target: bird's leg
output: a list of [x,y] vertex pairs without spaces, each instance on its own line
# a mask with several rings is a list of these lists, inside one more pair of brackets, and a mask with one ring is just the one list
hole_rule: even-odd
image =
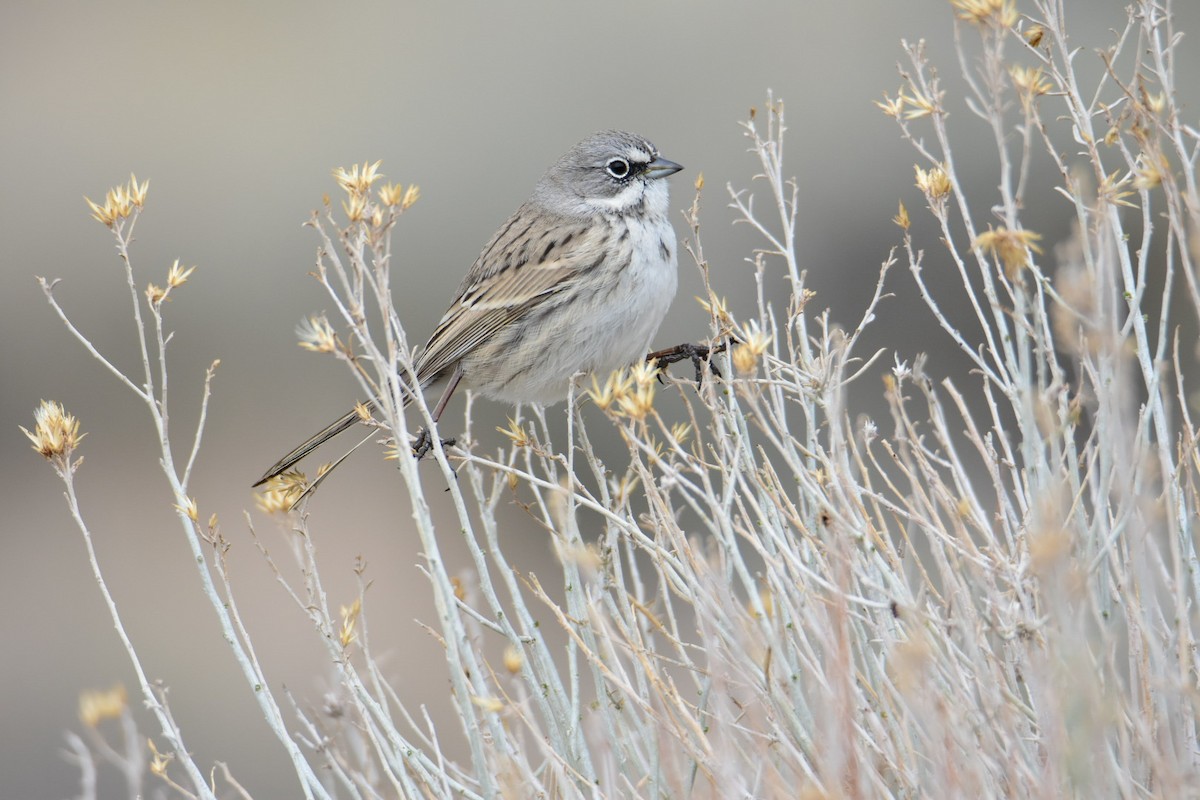
[[[412,447],[413,456],[419,461],[433,449],[432,441],[432,437],[427,428],[422,428],[418,433]],[[454,445],[458,442],[456,438],[440,439],[441,447],[449,447]]]
[[[437,423],[452,395],[463,376],[461,365],[455,367],[448,384],[432,413],[433,422]],[[418,433],[412,447],[413,456],[419,461],[433,449],[432,438],[428,429],[423,428]],[[456,438],[440,439],[442,447],[453,446],[457,442]]]
[[674,347],[652,352],[647,355],[647,361],[653,364],[658,369],[663,370],[671,364],[690,359],[694,366],[697,386],[702,385],[705,364],[717,378],[724,377],[710,357],[725,351],[728,346],[728,342],[722,342],[716,345],[700,345],[688,343],[684,343]]

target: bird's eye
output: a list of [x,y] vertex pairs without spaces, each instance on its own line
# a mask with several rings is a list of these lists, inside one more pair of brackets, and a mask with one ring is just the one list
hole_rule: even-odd
[[613,177],[619,179],[623,179],[629,176],[631,169],[629,162],[622,158],[613,158],[607,162],[606,167],[607,172]]

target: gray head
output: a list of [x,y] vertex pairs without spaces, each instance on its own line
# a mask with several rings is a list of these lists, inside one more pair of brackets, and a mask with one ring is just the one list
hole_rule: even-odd
[[665,178],[681,170],[682,166],[660,157],[657,148],[644,137],[628,132],[610,130],[596,133],[574,146],[549,169],[535,188],[533,200],[548,209],[573,216],[590,216],[598,213],[619,214],[639,209],[650,213],[665,214],[667,197]]

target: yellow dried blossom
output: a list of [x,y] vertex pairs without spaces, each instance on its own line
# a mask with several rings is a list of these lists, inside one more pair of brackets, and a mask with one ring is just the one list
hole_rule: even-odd
[[350,607],[340,607],[341,625],[339,633],[339,641],[343,649],[347,648],[357,639],[356,626],[362,610],[361,598],[357,598]]
[[893,222],[906,231],[910,229],[910,219],[904,203],[900,201],[897,215],[893,218]]
[[1129,207],[1135,207],[1132,203],[1125,199],[1134,195],[1134,191],[1129,188],[1133,182],[1133,176],[1130,172],[1124,176],[1120,176],[1117,170],[1104,177],[1097,189],[1098,199],[1108,203]]
[[510,417],[508,419],[508,427],[497,427],[496,430],[508,438],[516,447],[521,448],[528,447],[533,444],[533,439],[520,423]]
[[152,283],[149,283],[145,293],[150,305],[157,307],[163,302],[168,300],[169,287],[167,288],[160,287]]
[[175,288],[185,283],[191,274],[197,268],[194,266],[187,268],[182,267],[178,259],[176,259],[169,270],[167,283],[169,288]]
[[1023,34],[1026,41],[1030,46],[1035,48],[1039,46],[1043,40],[1045,33],[1045,29],[1041,26],[1035,24],[1026,29]]
[[1162,182],[1164,173],[1169,169],[1169,165],[1161,154],[1152,155],[1148,153],[1142,153],[1138,156],[1134,184],[1138,190],[1148,190],[1158,187]]
[[1015,65],[1009,68],[1010,77],[1016,89],[1035,95],[1043,95],[1047,93],[1053,88],[1053,84],[1045,77],[1044,70],[1040,67],[1028,68]]
[[410,185],[405,192],[404,197],[401,203],[401,209],[406,210],[416,203],[420,197],[420,191],[418,185]]
[[368,203],[366,195],[354,194],[342,202],[343,209],[349,221],[354,222],[361,222],[367,213]]
[[738,344],[734,349],[732,355],[732,360],[734,365],[738,372],[744,375],[749,375],[756,371],[758,359],[750,349],[744,344]]
[[135,174],[131,173],[130,181],[126,190],[130,202],[139,209],[143,207],[148,190],[149,182],[148,180],[139,185]]
[[654,463],[661,459],[664,451],[664,443],[656,437],[652,435],[649,438],[650,451],[654,455],[650,463]]
[[692,432],[692,426],[688,423],[679,422],[674,424],[671,429],[671,436],[676,444],[685,444],[690,437]]
[[958,10],[960,19],[978,26],[993,25],[1001,27],[1012,27],[1018,22],[1018,15],[1013,0],[950,0],[952,6]]
[[471,699],[474,704],[486,713],[498,713],[505,708],[504,703],[499,699],[492,697],[471,696]]
[[163,754],[158,751],[154,743],[151,739],[147,739],[148,746],[153,756],[148,766],[151,773],[160,776],[166,776],[167,767],[174,758],[174,754]]
[[396,207],[402,204],[404,196],[404,187],[398,183],[386,183],[378,191],[378,196],[383,204],[388,207]]
[[623,397],[633,384],[623,369],[611,372],[602,387],[598,382],[595,376],[592,377],[592,388],[587,393],[595,405],[605,412]]
[[1034,98],[1044,95],[1054,88],[1052,83],[1046,78],[1042,67],[1030,68],[1012,66],[1009,71],[1010,77],[1021,99],[1023,106],[1027,113],[1031,110]]
[[123,715],[128,704],[126,689],[123,685],[118,684],[106,691],[86,691],[81,693],[79,699],[79,716],[82,723],[87,727],[94,728],[102,721],[106,719],[118,719]]
[[514,674],[519,673],[524,664],[524,657],[522,652],[510,643],[505,649],[503,656],[503,663],[505,668],[509,673]]
[[296,327],[296,334],[299,340],[297,345],[312,352],[323,353],[331,353],[339,349],[340,345],[336,334],[328,320],[324,315],[313,315],[306,319]]
[[988,251],[1000,259],[1004,266],[1006,276],[1010,279],[1016,278],[1022,269],[1029,265],[1029,255],[1030,251],[1040,254],[1043,250],[1035,243],[1042,238],[1040,234],[1027,230],[1013,230],[1002,228],[992,229],[978,236],[972,246]]
[[735,367],[741,374],[750,374],[756,371],[759,361],[770,345],[772,337],[761,330],[757,323],[752,321],[747,325],[743,341],[736,346],[732,354],[732,359]]
[[193,498],[188,498],[184,497],[181,503],[175,504],[175,508],[186,516],[193,522],[198,522],[198,508],[197,501]]
[[364,197],[369,191],[372,184],[384,176],[378,170],[382,162],[377,160],[373,165],[363,161],[363,165],[354,164],[350,170],[340,167],[334,170],[332,174],[335,180],[344,191],[353,196]]
[[704,176],[703,172],[699,172],[694,184],[695,191],[699,192],[703,189],[704,185]]
[[630,377],[635,385],[639,387],[646,385],[655,383],[658,377],[660,370],[658,366],[648,361],[640,361],[629,369]]
[[913,88],[911,96],[902,94],[897,101],[909,108],[904,114],[905,120],[912,120],[942,112],[941,101],[944,93],[939,92],[931,97]]
[[927,170],[923,170],[918,166],[914,166],[916,178],[915,185],[923,191],[931,203],[937,203],[950,194],[953,187],[948,175],[943,167],[936,164]]
[[731,324],[732,318],[727,309],[727,300],[714,294],[711,294],[707,300],[698,296],[695,298],[702,308],[708,313],[714,316],[720,322],[724,324]]
[[632,419],[643,420],[653,409],[653,402],[656,390],[656,382],[653,378],[649,381],[637,384],[633,390],[625,393],[618,399],[618,408],[620,413]]
[[307,477],[300,471],[288,471],[269,480],[257,495],[256,503],[263,512],[274,515],[286,514],[291,511],[296,501],[303,493],[308,485]]
[[103,205],[97,204],[85,196],[85,200],[92,212],[92,217],[108,227],[112,227],[116,222],[129,216],[135,207],[139,209],[143,207],[148,189],[149,182],[137,183],[136,176],[131,173],[131,178],[129,184],[112,188],[107,191]]
[[888,117],[898,119],[903,111],[904,103],[904,96],[900,92],[894,100],[885,93],[883,101],[875,101],[875,105],[881,109]]
[[85,196],[84,198],[92,211],[93,218],[99,221],[108,227],[112,227],[117,220],[129,215],[129,208],[122,209],[112,200],[110,191],[110,198],[106,200],[103,206],[97,204]]
[[20,425],[21,429],[32,442],[32,448],[48,459],[64,458],[68,459],[80,441],[87,434],[80,434],[78,420],[72,415],[67,413],[61,405],[56,402],[43,400],[35,412],[35,430],[31,432]]

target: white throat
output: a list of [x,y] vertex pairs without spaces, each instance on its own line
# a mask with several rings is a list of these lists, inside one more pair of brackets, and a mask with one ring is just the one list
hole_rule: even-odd
[[664,180],[658,179],[650,180],[634,179],[616,196],[605,198],[584,198],[581,203],[593,213],[620,214],[642,207],[642,212],[649,216],[662,218],[666,216],[668,207],[668,188]]

